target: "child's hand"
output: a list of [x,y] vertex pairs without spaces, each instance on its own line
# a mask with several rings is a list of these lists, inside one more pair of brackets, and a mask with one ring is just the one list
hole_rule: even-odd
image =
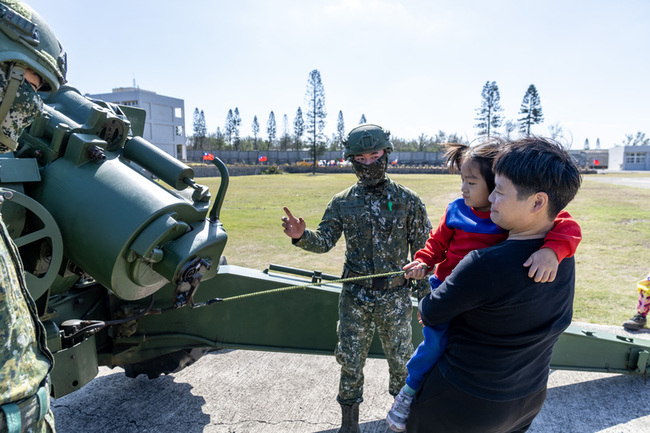
[[534,279],[535,282],[553,282],[556,276],[559,263],[556,253],[551,248],[542,248],[531,255],[523,265],[525,267],[530,267],[528,274],[529,277]]
[[423,279],[428,272],[428,266],[421,262],[417,261],[413,261],[402,268],[406,271],[404,277],[407,279],[411,278],[416,279]]

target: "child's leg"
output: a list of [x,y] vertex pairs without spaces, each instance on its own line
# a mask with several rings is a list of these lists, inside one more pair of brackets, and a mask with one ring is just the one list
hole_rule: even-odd
[[643,280],[638,283],[639,297],[637,308],[638,313],[642,316],[646,317],[650,308],[650,280]]
[[644,280],[642,280],[637,283],[637,287],[639,292],[639,297],[637,305],[637,314],[623,323],[624,328],[629,331],[636,331],[645,327],[647,323],[647,316],[650,309],[650,275]]
[[420,388],[422,382],[425,376],[431,369],[443,354],[447,341],[447,336],[448,324],[431,327],[426,325],[423,329],[424,341],[420,344],[407,364],[408,376],[405,383],[412,389],[416,391]]
[[418,347],[407,364],[408,376],[406,379],[406,384],[402,387],[386,417],[386,421],[390,429],[396,432],[403,432],[406,428],[406,424],[410,410],[410,406],[417,391],[420,387],[425,376],[437,362],[444,352],[446,345],[448,324],[432,327],[426,326],[423,328],[424,340]]

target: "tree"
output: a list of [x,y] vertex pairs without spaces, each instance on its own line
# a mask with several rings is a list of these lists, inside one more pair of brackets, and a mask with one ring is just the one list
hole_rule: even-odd
[[301,144],[301,139],[304,133],[305,129],[302,110],[298,106],[297,110],[293,125],[294,125],[294,133],[296,150],[300,150]]
[[239,129],[241,125],[241,119],[238,108],[237,106],[234,111],[232,120],[233,126],[233,140],[235,144],[235,149],[239,149],[240,140]]
[[367,122],[365,114],[362,114],[360,119],[359,124],[362,124],[367,123]]
[[516,126],[517,126],[515,121],[509,119],[505,121],[504,125],[505,135],[506,139],[510,140],[511,138],[511,134],[516,130]]
[[530,135],[530,129],[533,124],[538,124],[544,122],[540,99],[536,88],[532,83],[528,88],[524,96],[520,109],[519,114],[523,116],[518,119],[520,126],[519,130],[521,134]]
[[416,144],[417,142],[417,150],[419,151],[423,151],[427,148],[431,141],[427,135],[422,133],[421,133],[418,138]]
[[337,132],[335,138],[335,142],[337,147],[341,149],[343,148],[343,143],[345,139],[345,127],[343,115],[342,111],[340,110],[338,114],[337,123]]
[[601,139],[597,138],[596,145],[596,149],[600,149],[601,147],[600,140]]
[[284,151],[288,149],[291,140],[290,136],[289,127],[289,122],[288,117],[285,113],[283,116],[283,123],[282,134],[280,138],[280,150]]
[[234,115],[232,109],[229,109],[226,119],[224,128],[224,132],[226,139],[227,142],[229,146],[232,146],[233,142],[232,140],[234,132]]
[[252,130],[254,137],[254,150],[258,150],[257,141],[257,137],[259,133],[260,130],[260,126],[256,114],[252,122]]
[[584,146],[584,150],[590,150],[590,147],[589,140],[587,137],[585,140]]
[[555,141],[560,141],[564,136],[564,132],[563,127],[558,123],[554,123],[556,124],[551,125],[548,127],[549,133],[549,138],[550,138]]
[[626,134],[624,139],[622,143],[623,146],[645,146],[650,145],[650,138],[646,138],[646,134],[639,131],[636,134],[636,136],[631,134]]
[[209,138],[212,149],[213,148],[220,150],[225,146],[226,142],[225,138],[223,133],[219,127],[217,127],[217,129],[215,133],[214,134],[210,134]]
[[275,112],[271,111],[267,122],[268,145],[267,150],[272,148],[270,147],[272,147],[276,137],[277,131],[277,126],[274,113]]
[[481,107],[475,110],[477,114],[475,128],[479,128],[479,135],[485,135],[489,138],[492,130],[501,126],[502,120],[501,112],[503,111],[500,105],[500,96],[498,87],[495,81],[491,82],[487,81],[483,88],[481,96]]
[[573,142],[573,137],[570,131],[566,133],[558,121],[557,123],[553,124],[548,127],[549,133],[549,138],[559,143],[561,143],[566,150],[570,150],[572,146]]
[[313,169],[312,171],[315,175],[319,147],[322,147],[325,140],[322,132],[325,126],[325,119],[327,115],[325,107],[325,97],[324,88],[319,71],[315,69],[309,75],[305,97],[308,109],[306,116],[306,132],[309,137],[310,143],[312,147],[313,163]]
[[207,129],[204,112],[201,109],[200,113],[198,108],[195,108],[193,115],[193,124],[194,146],[199,149],[203,151],[203,144],[207,135]]

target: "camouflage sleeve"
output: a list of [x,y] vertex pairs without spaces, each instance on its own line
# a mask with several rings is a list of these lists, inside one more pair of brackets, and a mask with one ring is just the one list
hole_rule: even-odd
[[336,200],[333,198],[328,205],[320,223],[316,230],[311,230],[307,229],[299,240],[294,242],[294,245],[311,252],[320,253],[325,253],[332,249],[341,236],[343,228],[342,221],[336,205]]
[[[411,215],[409,235],[410,260],[412,260],[416,252],[425,246],[427,240],[432,227],[424,204],[420,198],[415,196],[413,205],[414,211]],[[418,294],[418,299],[426,295],[430,292],[430,286],[427,278],[420,280],[415,280],[414,294]]]

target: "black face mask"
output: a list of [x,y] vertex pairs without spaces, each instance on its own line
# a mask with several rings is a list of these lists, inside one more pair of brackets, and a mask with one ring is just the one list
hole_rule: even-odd
[[381,157],[371,164],[366,165],[352,159],[352,166],[355,173],[359,180],[359,183],[365,186],[375,186],[384,182],[388,161],[388,156],[385,152]]

